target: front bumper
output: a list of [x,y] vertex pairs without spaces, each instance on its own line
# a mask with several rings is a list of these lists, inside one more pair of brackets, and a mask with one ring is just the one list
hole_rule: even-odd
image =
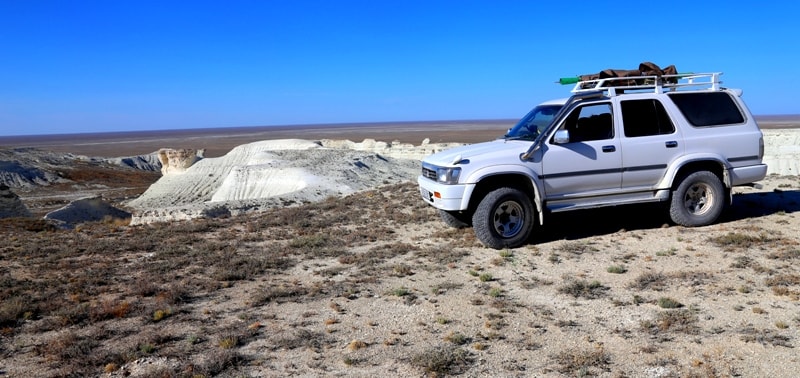
[[467,195],[471,194],[475,184],[463,184],[447,185],[436,182],[422,176],[418,176],[418,182],[421,195],[424,201],[439,209],[450,211],[466,210],[468,205]]

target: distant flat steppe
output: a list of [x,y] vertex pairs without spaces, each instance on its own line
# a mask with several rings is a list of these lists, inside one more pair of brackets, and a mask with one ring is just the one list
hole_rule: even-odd
[[[0,147],[30,147],[59,152],[71,153],[80,155],[114,157],[148,154],[162,148],[186,148],[205,149],[205,156],[210,157],[222,156],[236,146],[260,140],[293,138],[313,140],[324,139],[348,139],[354,141],[361,141],[368,138],[388,142],[396,141],[418,145],[426,138],[432,143],[446,142],[475,143],[494,139],[504,134],[517,120],[511,119],[469,120],[402,122],[325,124],[280,126],[261,126],[195,129],[151,130],[119,132],[22,136],[0,136]],[[779,115],[757,116],[756,119],[762,129],[800,128],[800,114],[794,115]]]

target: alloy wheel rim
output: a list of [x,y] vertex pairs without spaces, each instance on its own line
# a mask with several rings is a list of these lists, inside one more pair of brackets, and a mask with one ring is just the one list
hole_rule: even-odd
[[498,235],[504,238],[509,238],[518,234],[522,228],[523,216],[523,210],[521,205],[514,201],[505,201],[495,208],[493,220],[494,229]]
[[697,215],[702,215],[710,210],[714,202],[714,198],[713,193],[708,185],[700,183],[691,186],[687,191],[684,197],[684,206],[690,214]]

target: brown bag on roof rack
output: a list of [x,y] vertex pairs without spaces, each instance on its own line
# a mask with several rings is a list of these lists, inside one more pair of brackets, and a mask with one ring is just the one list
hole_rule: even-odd
[[[642,76],[655,76],[672,75],[677,74],[677,70],[675,66],[671,65],[663,69],[651,62],[644,62],[639,65],[639,70],[609,69],[601,71],[597,74],[588,74],[579,76],[581,81],[594,81],[609,78],[618,78]],[[632,79],[628,80],[616,80],[608,82],[605,86],[625,86],[642,85],[647,84],[644,79]],[[666,79],[666,83],[677,83],[677,77],[671,77]],[[584,86],[588,88],[594,87],[593,83]]]
[[[653,76],[674,75],[678,74],[677,68],[673,65],[668,66],[663,69],[651,62],[644,62],[639,65],[639,70],[643,76]],[[669,77],[665,79],[666,84],[667,83],[673,84],[677,83],[678,79],[677,77]]]

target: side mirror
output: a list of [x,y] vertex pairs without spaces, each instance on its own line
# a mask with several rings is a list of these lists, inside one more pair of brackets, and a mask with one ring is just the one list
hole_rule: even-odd
[[570,139],[569,131],[565,130],[561,129],[563,130],[557,130],[554,136],[554,143],[557,144],[564,144],[569,143]]

